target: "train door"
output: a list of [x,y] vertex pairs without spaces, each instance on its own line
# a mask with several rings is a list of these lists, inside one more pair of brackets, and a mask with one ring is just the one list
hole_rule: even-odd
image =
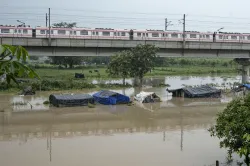
[[32,29],[32,37],[35,38],[36,38],[36,29]]
[[129,39],[132,40],[133,40],[134,36],[134,33],[132,29],[131,29],[129,33]]

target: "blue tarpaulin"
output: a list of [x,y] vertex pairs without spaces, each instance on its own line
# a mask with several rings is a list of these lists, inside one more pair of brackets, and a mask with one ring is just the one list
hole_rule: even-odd
[[130,102],[130,98],[129,97],[115,92],[105,90],[101,90],[103,91],[100,91],[94,94],[93,96],[96,102],[97,102],[101,104],[108,105],[125,104]]
[[243,84],[243,87],[247,87],[245,88],[250,89],[250,84]]

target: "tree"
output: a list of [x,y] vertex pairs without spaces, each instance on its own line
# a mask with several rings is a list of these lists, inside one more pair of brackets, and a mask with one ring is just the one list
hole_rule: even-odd
[[65,22],[61,22],[59,23],[55,23],[54,22],[53,27],[62,28],[71,28],[76,27],[77,23],[75,22],[69,23]]
[[77,56],[55,56],[51,57],[48,57],[51,59],[51,63],[57,65],[64,65],[66,69],[69,65],[69,69],[70,67],[72,70],[74,64],[75,65],[80,65],[82,61],[83,57]]
[[216,65],[216,63],[217,62],[213,61],[212,60],[211,65],[214,69]]
[[25,48],[21,47],[21,46],[1,45],[0,46],[0,76],[6,75],[6,79],[8,86],[11,82],[11,80],[18,84],[17,80],[15,79],[18,77],[27,76],[31,78],[37,77],[38,78],[40,77],[30,68],[26,65],[22,64],[20,61],[26,62],[26,61],[29,57],[28,53]]
[[123,51],[116,53],[115,56],[112,56],[111,60],[107,68],[107,72],[112,76],[119,76],[123,78],[123,85],[125,85],[125,80],[130,74],[130,63],[131,63],[129,58],[131,57],[131,52],[129,51]]
[[129,56],[130,62],[130,76],[134,77],[138,77],[140,81],[140,88],[142,85],[143,78],[145,74],[153,69],[155,65],[155,61],[157,57],[156,54],[158,50],[158,48],[153,45],[143,45],[139,44],[134,48],[131,49],[131,56]]
[[218,137],[221,141],[220,142],[220,147],[223,148],[227,148],[229,157],[231,157],[234,152],[245,156],[245,163],[249,166],[249,162],[250,146],[250,140],[249,136],[245,136],[246,134],[250,134],[250,95],[247,95],[247,96],[243,98],[243,97],[236,99],[230,102],[224,110],[224,111],[219,113],[216,121],[216,125],[212,126],[209,130],[212,136]]

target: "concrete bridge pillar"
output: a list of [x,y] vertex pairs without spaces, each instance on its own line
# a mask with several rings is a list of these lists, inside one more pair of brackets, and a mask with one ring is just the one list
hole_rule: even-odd
[[242,69],[241,68],[242,79],[242,83],[246,83],[249,82],[249,75],[250,63],[250,59],[248,58],[236,58],[235,61],[240,65]]
[[242,83],[246,83],[249,82],[249,66],[247,66],[243,65],[242,68]]

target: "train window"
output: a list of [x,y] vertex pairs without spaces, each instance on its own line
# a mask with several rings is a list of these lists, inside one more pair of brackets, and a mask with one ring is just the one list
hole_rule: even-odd
[[45,30],[40,30],[40,34],[45,34]]
[[[52,29],[50,34],[53,34],[53,30]],[[49,30],[47,30],[46,33],[49,34]]]
[[23,34],[28,34],[28,30],[26,29],[24,29],[23,32]]
[[228,39],[228,36],[224,36],[224,39]]
[[18,33],[21,33],[21,30],[19,28]]
[[84,30],[82,30],[81,32],[80,30],[80,35],[88,35],[88,31]]
[[95,32],[93,30],[92,35],[95,35]]
[[209,39],[211,37],[208,35],[206,35],[206,38]]
[[250,36],[247,36],[247,40],[250,40]]
[[10,29],[1,29],[1,33],[10,33]]
[[141,33],[137,33],[137,36],[140,37],[141,37]]
[[196,34],[190,34],[190,38],[196,38],[197,37]]
[[73,31],[70,31],[70,35],[74,34],[73,33]]
[[77,34],[75,30],[74,33],[75,36]]
[[152,37],[159,37],[159,33],[152,33]]
[[237,36],[231,36],[231,39],[237,40]]
[[99,32],[96,32],[97,37],[99,34]]
[[146,37],[148,37],[148,33],[146,33]]
[[143,33],[143,37],[145,37],[145,33]]
[[14,32],[17,33],[17,29],[16,28]]
[[152,37],[159,37],[159,33],[152,33]]
[[174,38],[178,38],[178,34],[171,34],[171,37]]
[[223,39],[223,35],[219,35],[219,39]]
[[126,35],[125,32],[121,32],[121,36],[125,36]]
[[65,35],[66,33],[66,31],[64,30],[58,30],[58,34],[61,35]]
[[103,34],[103,36],[110,36],[110,32],[104,32],[106,31],[102,32]]
[[244,40],[245,37],[244,36],[240,36],[240,39],[243,40]]
[[114,32],[114,36],[116,36],[116,34],[118,33]]

